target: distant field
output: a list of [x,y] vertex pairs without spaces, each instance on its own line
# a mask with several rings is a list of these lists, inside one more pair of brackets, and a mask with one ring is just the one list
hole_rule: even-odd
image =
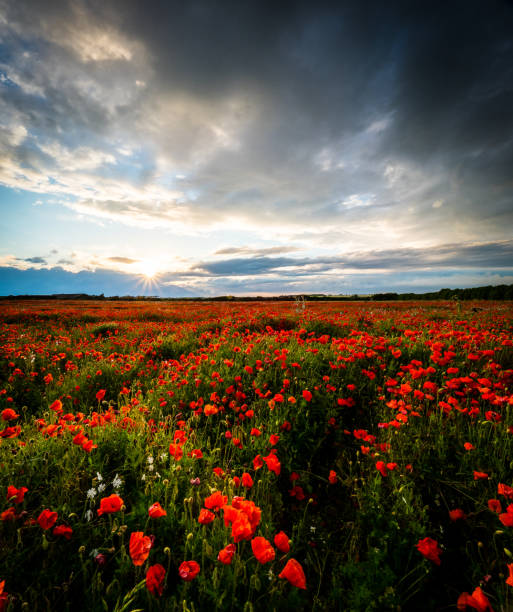
[[513,306],[506,302],[220,302],[182,303],[61,301],[41,302],[30,300],[0,304],[0,609],[40,611],[227,610],[390,610],[513,610]]

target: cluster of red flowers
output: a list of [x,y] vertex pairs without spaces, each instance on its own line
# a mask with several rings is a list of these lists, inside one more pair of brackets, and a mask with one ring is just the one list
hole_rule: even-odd
[[[510,418],[512,373],[507,356],[513,345],[509,316],[503,313],[490,320],[476,318],[439,320],[409,306],[368,310],[339,304],[318,306],[297,325],[282,324],[290,314],[290,305],[234,305],[229,318],[215,304],[197,304],[192,309],[162,304],[163,312],[149,311],[157,322],[138,320],[128,309],[103,306],[100,314],[90,308],[87,317],[124,323],[119,333],[95,331],[89,323],[71,333],[69,329],[78,311],[61,313],[68,326],[50,323],[46,333],[21,340],[20,332],[5,325],[2,352],[8,375],[0,392],[0,443],[15,451],[30,441],[25,428],[24,392],[39,393],[48,412],[30,417],[45,444],[65,444],[70,454],[92,467],[106,431],[138,431],[160,455],[169,452],[164,469],[193,487],[195,501],[210,491],[197,515],[192,537],[216,534],[219,563],[227,567],[251,556],[251,562],[282,569],[277,576],[304,590],[307,582],[301,564],[292,557],[290,537],[262,518],[267,516],[261,492],[263,483],[286,493],[282,483],[292,482],[276,524],[292,530],[292,512],[317,504],[323,494],[332,499],[353,477],[337,457],[312,479],[300,458],[293,459],[286,453],[297,437],[300,418],[315,412],[322,422],[319,431],[336,441],[332,448],[354,451],[369,486],[392,492],[421,471],[420,457],[401,452],[394,440],[435,414],[444,422],[459,419],[470,426],[479,421],[487,431],[513,434]],[[482,495],[477,510],[467,500],[453,501],[444,516],[454,530],[468,528],[476,515],[486,516],[493,528],[513,529],[513,487],[499,482],[496,499],[487,499],[499,477],[496,462],[488,461],[471,426],[458,440],[457,448],[468,484]],[[128,491],[122,492],[129,504],[128,523],[143,530],[129,533],[129,555],[133,566],[146,567],[146,586],[151,595],[163,595],[167,570],[158,562],[161,542],[145,532],[150,524],[154,533],[175,519],[168,498],[152,465],[144,506]],[[9,485],[1,520],[44,530],[44,539],[59,535],[59,547],[74,536],[72,528],[58,520],[68,513],[47,498],[32,507],[28,487]],[[100,517],[124,511],[124,501],[116,492],[93,502],[97,517],[92,523],[103,528],[120,521]],[[439,567],[448,544],[440,530],[438,540],[424,536],[415,544],[419,555]],[[461,594],[457,602],[458,609],[492,610],[487,596],[480,587]],[[366,419],[343,430],[344,414],[365,416],[369,388],[374,393],[381,419]],[[181,580],[194,581],[202,571],[197,561],[171,557]],[[206,472],[216,446],[229,461]],[[148,517],[137,525],[134,518],[142,506]],[[205,442],[201,434],[203,426],[217,433]],[[507,586],[513,586],[513,564],[508,564]],[[310,357],[323,364],[323,372],[309,366]],[[0,581],[0,611],[7,597]],[[109,555],[102,553],[95,557],[99,565]],[[210,575],[205,565],[199,583]],[[144,315],[146,306],[130,306]],[[491,515],[481,507],[486,498]]]

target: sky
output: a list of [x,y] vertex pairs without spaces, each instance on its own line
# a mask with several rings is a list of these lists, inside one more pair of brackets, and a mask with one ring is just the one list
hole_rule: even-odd
[[82,293],[182,296],[403,292],[513,283],[513,2],[504,0],[286,2],[238,1],[33,0],[0,0],[0,294]]

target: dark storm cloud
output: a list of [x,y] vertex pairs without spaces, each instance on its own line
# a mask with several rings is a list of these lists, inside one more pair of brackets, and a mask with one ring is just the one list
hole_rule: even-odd
[[412,248],[350,253],[344,256],[306,258],[284,257],[267,257],[235,258],[219,261],[201,262],[190,269],[184,276],[250,276],[281,272],[285,269],[289,269],[289,275],[296,276],[317,274],[336,269],[369,270],[373,269],[384,270],[410,270],[431,268],[464,269],[486,269],[491,268],[498,269],[502,268],[513,270],[513,241],[507,242],[489,243],[470,245],[448,244],[433,248],[416,249]]
[[[220,211],[233,207],[233,191],[255,191],[261,195],[239,199],[238,209],[253,211],[256,204],[267,220],[296,214],[302,221],[341,222],[345,217],[335,204],[354,193],[375,192],[378,205],[404,209],[413,198],[421,206],[417,214],[430,216],[429,206],[439,198],[450,198],[451,205],[429,224],[433,231],[441,217],[472,226],[484,216],[494,228],[513,220],[513,205],[510,169],[513,165],[513,11],[510,3],[473,1],[423,4],[398,2],[367,4],[354,2],[288,3],[161,3],[159,22],[136,2],[120,12],[123,30],[143,38],[156,62],[156,72],[168,83],[202,98],[214,99],[243,92],[247,104],[236,111],[243,115],[256,108],[257,118],[249,126],[240,151],[219,153],[198,174],[199,181],[216,185],[215,198]],[[382,176],[388,162],[394,165],[403,161],[439,178],[435,185],[427,182],[420,194],[410,183],[401,190],[398,184],[390,186]],[[325,149],[329,158],[322,171],[312,165],[312,159]],[[209,207],[208,200],[200,198],[197,205]]]

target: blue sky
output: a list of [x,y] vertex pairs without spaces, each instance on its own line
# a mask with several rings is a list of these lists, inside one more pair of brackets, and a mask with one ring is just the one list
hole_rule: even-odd
[[402,3],[312,2],[156,2],[151,13],[139,1],[0,1],[0,294],[81,292],[113,294],[188,295],[318,293],[364,293],[387,291],[422,291],[513,282],[513,112],[513,7],[507,2]]

